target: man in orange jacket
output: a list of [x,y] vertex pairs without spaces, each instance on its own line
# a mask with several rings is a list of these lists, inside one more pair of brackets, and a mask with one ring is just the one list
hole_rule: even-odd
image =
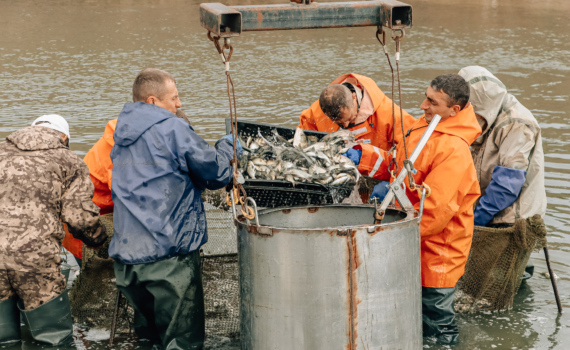
[[[458,341],[458,332],[453,304],[456,283],[463,274],[471,245],[474,223],[473,205],[480,194],[480,190],[474,165],[470,153],[469,146],[482,132],[469,101],[470,85],[457,73],[439,76],[433,80],[427,90],[425,99],[420,107],[426,113],[418,120],[404,114],[405,136],[409,155],[419,141],[424,131],[435,115],[439,114],[442,118],[414,165],[417,172],[413,175],[414,181],[419,185],[426,183],[431,189],[431,195],[426,199],[420,228],[421,236],[421,265],[423,318],[424,336],[435,335],[439,343],[452,344]],[[390,163],[393,154],[372,145],[356,145],[349,153],[350,158],[358,162],[360,173],[379,179],[386,180],[390,179]],[[403,161],[407,158],[401,132],[396,134],[397,153],[396,160],[401,170],[404,166]],[[412,191],[407,183],[406,193],[418,211],[421,198],[416,191]],[[395,126],[388,120],[388,132],[400,125],[399,119]],[[375,197],[376,188],[371,197]]]
[[[103,137],[97,141],[84,157],[84,161],[88,166],[91,180],[94,184],[95,190],[92,200],[100,209],[100,215],[112,213],[114,205],[111,196],[112,165],[110,153],[114,143],[113,135],[115,130],[117,119],[113,119],[107,123]],[[66,227],[66,235],[63,241],[63,246],[72,253],[79,265],[81,267],[83,242],[69,234]]]
[[[383,149],[389,149],[393,136],[384,125],[392,122],[392,113],[393,107],[396,117],[400,116],[400,108],[396,105],[383,93],[372,79],[364,76],[352,73],[346,73],[334,80],[329,86],[342,85],[348,88],[351,93],[350,97],[346,99],[323,98],[323,95],[301,114],[299,127],[303,129],[326,132],[334,132],[342,128],[352,131],[356,139],[362,143],[368,143]],[[405,116],[411,117],[408,113],[403,112]]]

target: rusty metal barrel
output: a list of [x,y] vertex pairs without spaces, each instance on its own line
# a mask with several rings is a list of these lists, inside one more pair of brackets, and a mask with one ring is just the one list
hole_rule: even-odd
[[240,286],[241,349],[256,350],[283,350],[298,349],[325,350],[422,349],[420,251],[419,214],[389,209],[381,224],[375,224],[373,206],[335,204],[322,206],[309,206],[260,210],[257,216],[258,223],[241,217],[237,219]]

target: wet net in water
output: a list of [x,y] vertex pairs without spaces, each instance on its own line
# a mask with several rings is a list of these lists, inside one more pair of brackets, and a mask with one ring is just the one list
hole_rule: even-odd
[[533,217],[526,219],[518,219],[513,227],[496,229],[476,226],[474,232],[473,241],[468,261],[465,269],[465,273],[458,283],[458,291],[455,302],[455,308],[457,312],[495,311],[508,309],[512,307],[514,297],[520,287],[525,268],[532,251],[537,251],[546,246],[546,228],[543,220],[538,214]]
[[[208,226],[209,242],[202,247],[202,266],[206,322],[206,336],[215,335],[229,337],[239,337],[239,280],[237,260],[237,243],[235,227],[230,213],[225,205],[225,193],[221,191],[204,191],[203,196]],[[110,237],[101,249],[95,250],[84,247],[81,272],[71,288],[70,297],[72,312],[75,322],[95,328],[110,330],[117,296],[117,291],[112,259],[108,255],[108,248],[113,231],[113,214],[101,216],[101,221],[106,227]],[[123,296],[119,310],[117,324],[117,333],[131,333],[134,313]]]

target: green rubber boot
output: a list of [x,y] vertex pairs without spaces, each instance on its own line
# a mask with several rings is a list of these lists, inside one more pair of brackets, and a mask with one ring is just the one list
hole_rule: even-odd
[[53,346],[67,344],[73,341],[72,332],[73,334],[73,321],[71,317],[70,304],[68,294],[68,290],[64,292],[50,301],[32,310],[24,310],[21,300],[18,303],[18,307],[24,316],[26,322],[29,326],[31,335],[36,341],[46,343]]
[[21,340],[20,331],[20,314],[17,307],[17,301],[18,297],[14,296],[0,302],[0,345],[9,344],[7,343],[17,342]]

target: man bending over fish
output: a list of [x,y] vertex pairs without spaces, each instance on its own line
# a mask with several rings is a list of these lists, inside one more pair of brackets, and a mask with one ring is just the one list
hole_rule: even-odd
[[[370,78],[352,73],[342,74],[329,85],[342,87],[332,89],[327,99],[323,95],[301,114],[299,127],[306,130],[312,130],[324,132],[335,132],[342,128],[352,131],[357,141],[361,143],[368,143],[383,149],[389,149],[388,144],[392,143],[392,133],[386,134],[388,129],[383,126],[392,120],[392,108],[394,108],[395,115],[399,116],[400,108],[380,90],[376,83]],[[405,116],[412,117],[407,112],[403,112]]]
[[[459,334],[455,319],[453,304],[456,283],[463,274],[471,245],[474,222],[473,205],[480,194],[480,190],[469,146],[482,132],[469,100],[470,90],[468,83],[460,76],[455,74],[437,76],[426,90],[426,98],[419,107],[426,113],[418,120],[404,113],[404,126],[408,155],[418,143],[423,133],[436,114],[441,115],[441,120],[413,166],[418,171],[412,175],[416,184],[427,184],[431,189],[431,195],[426,199],[420,228],[421,236],[421,261],[423,324],[424,336],[436,336],[438,343],[452,344],[457,342]],[[374,145],[362,144],[348,151],[357,162],[361,173],[368,176],[383,180],[390,180],[389,167],[393,154]],[[403,162],[406,157],[402,132],[396,132],[396,159],[400,170],[404,168]],[[419,210],[420,196],[416,191],[412,191],[407,183],[406,193],[415,208]],[[388,134],[400,125],[399,116],[393,126],[391,118],[385,118]]]

